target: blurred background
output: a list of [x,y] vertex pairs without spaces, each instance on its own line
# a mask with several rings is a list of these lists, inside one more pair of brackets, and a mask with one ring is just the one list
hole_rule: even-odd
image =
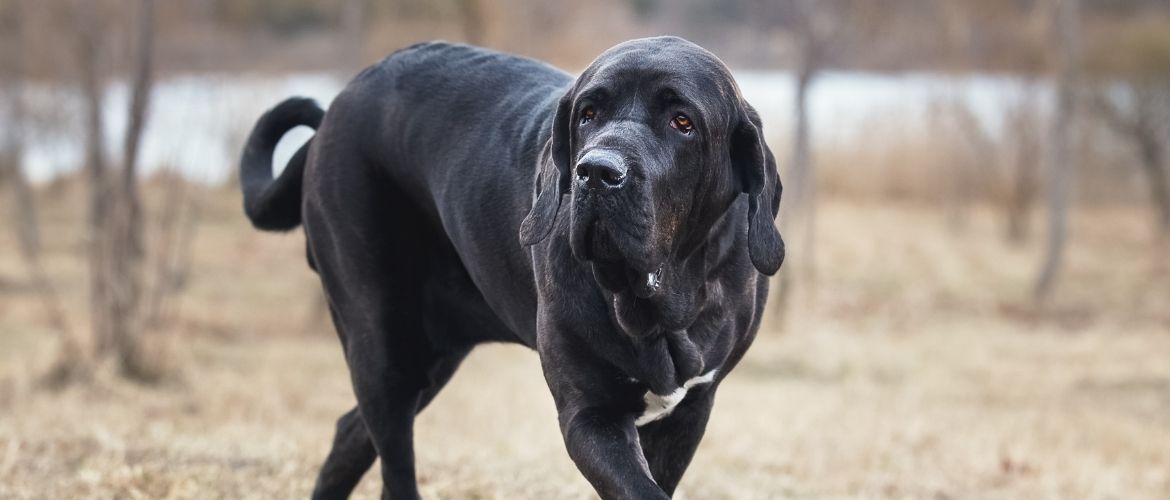
[[[416,41],[447,38],[542,59],[576,73],[611,44],[660,33],[683,36],[713,51],[731,67],[746,97],[760,112],[786,188],[779,223],[790,248],[756,345],[723,386],[705,441],[680,489],[682,498],[1170,498],[1170,3],[1165,0],[553,0],[0,0],[0,498],[282,498],[307,496],[330,441],[334,420],[354,405],[344,364],[315,276],[305,265],[301,231],[280,235],[255,232],[242,214],[235,169],[243,139],[262,111],[291,95],[308,95],[326,104],[360,68]],[[419,420],[416,433],[421,488],[427,498],[590,498],[593,494],[566,456],[535,354],[514,346],[484,346]],[[311,131],[290,132],[276,155],[279,167]],[[360,498],[376,498],[380,483],[373,473],[361,485]]]

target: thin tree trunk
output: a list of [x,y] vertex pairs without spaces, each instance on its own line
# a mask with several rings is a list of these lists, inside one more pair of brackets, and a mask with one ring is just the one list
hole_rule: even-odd
[[803,221],[804,233],[800,238],[803,257],[801,261],[806,275],[810,282],[815,273],[814,248],[816,225],[816,176],[812,159],[811,142],[811,125],[808,110],[808,96],[816,71],[815,41],[810,38],[805,43],[811,47],[805,50],[805,57],[807,61],[803,64],[798,77],[795,106],[796,112],[796,125],[794,133],[791,171],[796,184],[796,216]]
[[[1019,99],[1010,115],[1012,122],[1005,129],[1011,131],[1015,141],[1015,153],[1012,180],[1007,207],[1007,242],[1014,244],[1022,244],[1032,238],[1032,209],[1040,190],[1040,167],[1043,156],[1043,145],[1041,133],[1042,124],[1037,104],[1040,100],[1040,85],[1030,77],[1041,72],[1042,67],[1034,66],[1025,70],[1026,79]],[[1021,35],[1028,39],[1042,39],[1046,28],[1050,24],[1051,8],[1046,1],[1033,2],[1025,11]]]
[[[6,148],[6,154],[0,160],[0,176],[11,190],[13,225],[17,238],[21,257],[27,267],[33,287],[42,304],[48,321],[52,329],[60,334],[64,342],[72,344],[76,342],[72,335],[64,310],[55,288],[51,282],[40,258],[42,248],[41,243],[35,196],[31,185],[25,176],[20,162],[21,154],[20,139],[14,137]],[[9,117],[9,126],[15,135],[23,123],[20,112],[16,110],[21,105],[13,103],[12,112]],[[20,100],[18,88],[11,87],[7,90],[17,96],[12,100]],[[76,350],[70,346],[69,351]]]
[[[808,107],[809,94],[819,66],[819,51],[817,34],[812,23],[815,5],[805,3],[796,5],[805,22],[801,23],[796,35],[800,50],[793,103],[794,121],[791,156],[787,167],[788,177],[786,184],[788,196],[786,216],[782,221],[782,230],[789,235],[790,241],[799,241],[799,266],[790,265],[782,267],[777,278],[779,288],[774,292],[777,318],[782,323],[798,281],[811,287],[815,280],[814,244],[816,227],[815,194],[815,173],[813,169],[811,143],[811,123]],[[802,234],[794,236],[797,231]]]
[[1052,120],[1048,189],[1048,235],[1044,260],[1034,288],[1034,299],[1039,303],[1051,296],[1063,263],[1064,252],[1067,242],[1068,208],[1076,157],[1071,151],[1071,141],[1075,134],[1077,81],[1077,68],[1080,58],[1080,23],[1079,0],[1059,0],[1056,5],[1054,20],[1054,46],[1057,64],[1056,102]]
[[87,239],[90,281],[90,312],[94,351],[100,355],[114,347],[108,315],[108,302],[109,275],[106,256],[108,252],[109,194],[109,183],[104,148],[103,98],[104,84],[99,61],[102,40],[97,23],[96,5],[89,2],[76,2],[74,12],[78,37],[78,66],[80,70],[85,132],[85,168],[88,185]]
[[24,57],[30,35],[26,15],[27,0],[16,0],[11,2],[9,14],[13,16],[19,26],[9,49],[13,55],[12,66],[6,70],[6,95],[8,99],[7,134],[0,149],[0,176],[11,189],[13,223],[21,257],[27,267],[33,288],[41,303],[50,328],[59,335],[60,354],[45,380],[55,386],[78,377],[86,370],[80,347],[71,329],[63,306],[41,259],[42,245],[35,193],[25,174],[22,163],[27,113],[24,104],[23,85],[25,76]]
[[140,0],[137,24],[137,48],[130,106],[128,112],[127,128],[123,150],[123,164],[112,222],[110,263],[111,271],[111,326],[119,368],[124,374],[139,378],[147,376],[141,350],[141,325],[139,312],[142,289],[144,244],[141,201],[137,181],[138,153],[147,113],[152,84],[153,56],[154,0]]
[[808,110],[808,95],[817,70],[817,49],[812,26],[804,25],[797,34],[800,50],[796,76],[793,106],[795,124],[793,130],[792,151],[788,168],[793,208],[798,211],[804,212],[811,203],[813,186],[813,173],[811,169],[811,153],[810,122]]

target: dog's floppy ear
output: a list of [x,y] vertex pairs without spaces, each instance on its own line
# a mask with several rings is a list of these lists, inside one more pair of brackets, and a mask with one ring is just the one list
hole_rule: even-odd
[[749,253],[753,265],[759,272],[771,276],[780,268],[785,256],[784,242],[774,223],[778,209],[782,189],[773,157],[763,142],[760,128],[761,122],[756,111],[745,103],[741,118],[730,136],[730,156],[733,169],[740,177],[744,192],[749,196],[748,231]]
[[569,169],[571,150],[571,117],[572,89],[560,99],[553,119],[551,137],[539,159],[541,170],[537,178],[536,193],[532,208],[521,224],[519,233],[521,245],[531,246],[545,239],[553,228],[563,193],[567,194],[570,190]]

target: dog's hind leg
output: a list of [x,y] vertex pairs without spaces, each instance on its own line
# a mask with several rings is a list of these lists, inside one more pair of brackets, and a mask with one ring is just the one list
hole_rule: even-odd
[[[336,259],[322,259],[318,262],[332,302],[353,302],[353,305],[338,307],[336,325],[343,340],[346,358],[361,417],[372,444],[381,460],[384,499],[418,499],[414,464],[413,429],[415,414],[421,406],[422,397],[427,388],[428,354],[420,325],[407,314],[395,314],[417,307],[397,297],[383,295],[374,284],[350,281],[343,286],[333,281],[331,267],[347,267]],[[341,301],[335,300],[339,288],[357,290],[364,299],[351,292]],[[352,279],[354,274],[345,274]]]
[[333,444],[329,454],[320,470],[312,496],[313,500],[347,499],[364,474],[372,465],[377,457],[377,453],[356,407],[338,418]]
[[305,181],[315,188],[306,193],[304,222],[313,258],[334,314],[334,322],[342,342],[360,414],[381,462],[384,499],[414,499],[419,497],[415,475],[413,441],[414,418],[426,386],[429,346],[423,331],[417,294],[421,281],[411,264],[417,262],[416,247],[383,214],[395,214],[395,208],[377,191],[384,186],[364,172],[361,163],[337,162],[327,167],[333,171],[322,175],[314,175],[312,166]]
[[[335,325],[343,346],[361,419],[380,460],[384,499],[414,499],[419,497],[416,481],[413,429],[416,414],[430,395],[436,362],[460,346],[428,337],[425,296],[421,293],[434,271],[436,260],[448,256],[445,237],[412,202],[410,197],[363,161],[344,141],[322,140],[318,158],[311,159],[306,171],[303,221],[313,259],[329,300]],[[328,117],[320,133],[328,136]],[[313,160],[329,158],[329,165],[319,164]]]
[[[338,419],[332,448],[320,471],[312,498],[318,500],[347,499],[364,474],[373,464],[378,456],[356,406]],[[430,384],[421,395],[418,412],[422,411],[435,397],[452,377],[470,349],[454,352],[437,358],[429,370]]]

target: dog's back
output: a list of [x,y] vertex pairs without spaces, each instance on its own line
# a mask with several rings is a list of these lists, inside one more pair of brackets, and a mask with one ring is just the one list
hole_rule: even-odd
[[[573,81],[568,74],[542,62],[465,45],[431,42],[402,49],[363,71],[350,82],[333,103],[323,126],[328,128],[330,115],[341,115],[351,139],[388,161],[389,173],[401,182],[422,183],[417,187],[435,190],[447,179],[433,171],[452,167],[452,173],[494,173],[501,169],[532,171],[533,165],[517,161],[519,156],[536,156],[530,149],[549,134],[546,125],[556,100]],[[480,162],[474,165],[447,165],[469,156],[479,157]],[[358,131],[352,124],[357,118],[365,126]],[[506,154],[518,157],[484,157],[489,152],[498,155]]]
[[542,62],[465,45],[431,42],[402,49],[359,74],[333,102],[317,133],[304,176],[306,202],[327,210],[325,186],[353,184],[371,172],[405,199],[394,201],[393,213],[385,217],[395,230],[433,241],[431,246],[452,254],[452,263],[481,260],[489,256],[497,265],[469,267],[466,271],[494,312],[523,343],[534,344],[535,293],[529,256],[517,242],[518,227],[531,206],[534,173],[542,145],[547,142],[556,101],[573,81],[569,75]]

